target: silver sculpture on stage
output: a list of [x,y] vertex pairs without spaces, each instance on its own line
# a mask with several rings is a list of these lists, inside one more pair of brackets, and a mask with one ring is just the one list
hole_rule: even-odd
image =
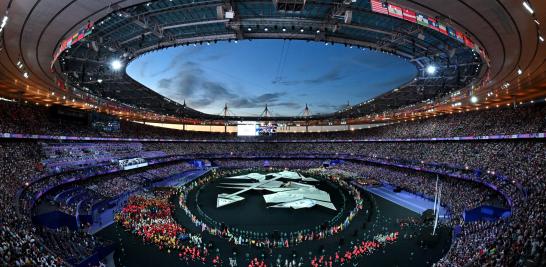
[[274,192],[271,194],[264,194],[264,199],[267,204],[274,204],[268,207],[277,208],[291,208],[295,209],[308,208],[318,205],[334,210],[336,209],[332,202],[328,193],[317,188],[315,186],[298,182],[319,182],[316,179],[304,176],[298,173],[290,171],[281,171],[283,172],[265,174],[255,173],[251,173],[244,175],[229,177],[225,179],[252,180],[257,182],[237,183],[222,183],[222,188],[231,189],[240,189],[239,191],[230,194],[224,193],[218,195],[217,202],[217,208],[241,201],[245,198],[238,195],[250,190]]

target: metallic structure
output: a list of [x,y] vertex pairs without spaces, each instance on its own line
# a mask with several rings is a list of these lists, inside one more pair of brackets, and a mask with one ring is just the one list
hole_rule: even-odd
[[[389,3],[416,10],[445,23],[470,36],[472,40],[487,52],[488,59],[483,58],[459,42],[433,30],[389,16],[372,12],[369,0],[280,1],[262,0],[236,1],[214,0],[159,0],[155,1],[133,0],[103,1],[73,0],[46,1],[32,0],[0,1],[0,16],[4,15],[0,36],[0,96],[10,99],[23,100],[44,105],[62,105],[105,113],[126,119],[145,121],[225,125],[225,116],[201,113],[192,108],[166,98],[133,80],[125,74],[125,69],[112,70],[110,63],[117,59],[125,66],[132,60],[145,53],[172,46],[187,45],[212,45],[216,42],[273,38],[306,40],[346,46],[355,49],[370,49],[402,57],[415,64],[418,74],[414,79],[382,95],[331,114],[275,118],[288,121],[310,121],[311,125],[325,124],[384,122],[405,120],[505,105],[516,105],[521,102],[543,100],[546,95],[546,54],[543,25],[546,21],[546,1],[530,1],[535,12],[529,13],[519,0],[462,1],[394,0]],[[70,38],[88,23],[94,23],[92,33],[55,57],[63,40]],[[438,67],[435,75],[427,75],[426,68],[432,64]],[[233,116],[230,121],[259,119]]]

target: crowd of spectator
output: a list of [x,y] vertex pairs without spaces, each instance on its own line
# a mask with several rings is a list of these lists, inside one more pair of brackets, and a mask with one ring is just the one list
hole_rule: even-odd
[[62,188],[58,190],[54,190],[43,197],[49,200],[56,208],[63,212],[74,216],[78,215],[91,215],[95,205],[107,200],[111,200],[131,193],[142,189],[149,186],[155,182],[189,170],[194,169],[194,166],[186,162],[177,162],[159,166],[154,166],[140,170],[134,170],[121,173],[114,173],[109,175],[105,175],[100,178],[92,179],[82,182],[67,188]]
[[[471,264],[509,266],[544,263],[545,247],[544,243],[546,203],[546,148],[542,140],[520,140],[504,141],[482,140],[477,141],[423,142],[318,143],[302,142],[277,143],[269,142],[222,143],[218,142],[170,143],[142,143],[141,151],[161,151],[173,159],[180,155],[201,157],[206,154],[224,154],[226,159],[214,161],[218,166],[247,167],[255,163],[264,164],[263,160],[229,160],[229,156],[284,155],[305,155],[326,154],[333,158],[343,155],[370,161],[387,161],[419,168],[433,169],[482,180],[497,186],[498,190],[510,198],[512,214],[509,218],[493,222],[462,223],[462,235],[455,241],[450,251],[437,265],[446,266]],[[60,185],[69,177],[92,177],[114,171],[119,172],[114,163],[53,174],[45,173],[43,162],[45,153],[41,145],[32,141],[17,141],[3,140],[0,144],[0,172],[2,180],[0,187],[0,230],[1,240],[0,249],[1,263],[8,266],[39,265],[59,266],[63,264],[63,258],[74,258],[60,247],[44,246],[47,242],[41,229],[30,221],[31,200],[44,189]],[[281,134],[266,138],[277,139],[340,139],[438,137],[545,132],[545,105],[536,105],[516,108],[492,108],[487,110],[459,113],[362,130],[336,133]],[[159,128],[122,121],[122,131],[115,133],[104,133],[83,125],[75,125],[51,119],[47,107],[0,101],[0,132],[13,133],[87,136],[150,137],[190,139],[235,139],[233,134],[193,133]],[[352,163],[337,166],[340,171],[360,176],[373,177],[429,197],[432,193],[435,175],[424,175],[402,170]],[[500,203],[499,196],[489,190],[472,183],[455,182],[443,176],[442,183],[448,188],[444,199],[454,215],[470,207],[491,202]],[[109,197],[134,188],[148,176],[121,177],[113,173],[110,179],[97,180],[97,190]],[[323,164],[322,160],[302,161],[284,159],[280,161],[269,161],[274,167],[311,166]],[[73,245],[84,244],[88,237],[76,235],[66,241]],[[85,157],[89,154],[68,153],[70,159]],[[84,255],[91,252],[84,247],[72,250]],[[23,187],[22,200],[16,198]],[[106,191],[98,188],[109,187]]]
[[354,163],[348,162],[332,167],[336,170],[341,170],[355,174],[355,177],[378,180],[384,184],[394,185],[404,190],[424,197],[432,200],[436,191],[436,187],[435,178],[439,177],[439,183],[442,187],[442,204],[449,207],[452,218],[452,223],[461,223],[463,212],[484,205],[489,205],[501,207],[508,207],[505,199],[495,191],[478,183],[437,176],[429,173],[417,172],[399,168],[374,166],[360,163]]
[[118,174],[114,174],[98,179],[91,180],[85,183],[87,188],[96,192],[102,195],[106,198],[112,198],[127,192],[131,192],[150,184],[155,181],[161,180],[170,176],[192,169],[192,165],[186,162],[181,162],[162,166],[149,168],[142,170],[135,170]]
[[330,154],[333,158],[337,155],[347,155],[383,158],[418,163],[422,162],[447,164],[454,166],[458,166],[462,169],[478,169],[484,172],[490,171],[503,176],[519,180],[528,187],[538,184],[543,187],[545,181],[534,179],[525,179],[529,177],[543,177],[545,164],[543,160],[546,156],[543,141],[481,141],[463,142],[459,141],[451,142],[384,142],[362,143],[231,143],[144,143],[146,149],[164,151],[168,154],[179,155],[198,154],[222,154],[229,158],[231,153],[238,157],[242,155],[253,156],[258,155],[265,156]]
[[[117,165],[103,166],[51,175],[45,172],[41,161],[45,158],[40,144],[32,141],[19,142],[3,141],[0,145],[0,176],[3,180],[0,184],[0,211],[2,215],[0,219],[2,240],[0,247],[2,265],[15,266],[41,265],[46,266],[62,266],[64,261],[69,260],[77,262],[91,255],[98,244],[93,237],[80,231],[57,230],[52,231],[31,222],[31,199],[39,192],[46,188],[62,184],[66,180],[72,177],[92,177]],[[183,162],[176,164],[164,165],[141,172],[135,172],[131,175],[124,174],[128,177],[117,177],[113,174],[114,179],[102,179],[94,180],[87,186],[92,187],[91,183],[96,183],[95,191],[105,197],[113,196],[136,187],[128,187],[129,182],[132,186],[140,183],[129,178],[148,177],[147,183],[193,168],[190,164]],[[70,214],[76,214],[76,205],[61,205],[60,209]],[[82,204],[80,208],[84,215],[91,205]],[[23,201],[17,200],[18,192],[23,188],[27,189],[21,196]]]
[[409,120],[381,127],[350,131],[294,133],[278,133],[271,136],[251,137],[240,137],[232,133],[219,133],[186,131],[157,127],[120,120],[121,130],[117,132],[104,132],[87,125],[75,124],[65,121],[55,119],[47,107],[14,102],[0,101],[0,133],[46,134],[51,135],[108,137],[153,138],[198,139],[218,140],[239,139],[250,140],[254,139],[275,140],[296,140],[335,139],[339,140],[373,138],[416,138],[439,137],[473,136],[530,133],[541,133],[546,132],[546,105],[542,104],[514,107],[492,107],[484,110],[447,114],[439,116],[432,116],[416,120]]
[[0,211],[2,215],[0,218],[0,264],[4,266],[61,266],[64,260],[57,255],[64,255],[54,253],[48,248],[44,247],[44,241],[39,235],[37,227],[31,222],[30,217],[25,214],[19,214],[15,208],[14,208],[18,189],[33,178],[39,172],[35,169],[38,164],[39,154],[36,144],[4,142],[0,144],[0,176],[3,180],[0,184]]
[[41,238],[43,238],[45,244],[48,248],[57,253],[62,252],[63,259],[68,262],[75,265],[83,261],[95,252],[97,248],[104,246],[104,241],[100,240],[94,236],[82,231],[74,231],[68,228],[49,229],[41,226],[38,231]]

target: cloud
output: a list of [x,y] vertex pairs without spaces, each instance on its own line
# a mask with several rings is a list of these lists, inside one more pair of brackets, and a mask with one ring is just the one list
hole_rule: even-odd
[[215,101],[214,99],[210,98],[201,98],[199,99],[194,99],[190,101],[190,105],[200,107],[205,107],[210,105],[214,103]]
[[206,56],[200,59],[201,62],[215,61],[223,58],[226,55],[220,54],[213,54]]
[[229,98],[234,98],[238,97],[237,94],[231,92],[228,88],[221,84],[216,82],[210,81],[204,81],[202,84],[202,88],[201,88],[207,95],[211,95],[212,96],[226,99]]
[[338,65],[332,68],[327,72],[314,78],[310,79],[301,80],[283,81],[284,80],[276,81],[278,80],[273,81],[274,84],[278,84],[290,86],[295,85],[301,84],[310,85],[317,85],[341,80],[345,77],[342,73],[342,67]]
[[193,97],[196,93],[196,89],[201,88],[201,84],[207,81],[204,77],[204,72],[198,64],[194,62],[188,61],[179,66],[176,75],[170,78],[166,79],[161,79],[159,82],[160,89],[162,84],[168,84],[168,86],[162,88],[166,89],[170,89],[176,97],[183,98]]
[[[198,47],[189,47],[188,49],[184,49],[173,57],[170,60],[168,65],[154,73],[151,73],[150,76],[154,77],[166,72],[172,69],[174,69],[178,67],[180,63],[183,63],[194,54],[198,53],[205,47],[201,46],[196,46]],[[157,51],[153,53],[162,53]]]
[[162,89],[166,89],[170,88],[173,81],[173,79],[169,78],[164,78],[158,81],[158,87]]
[[337,67],[332,69],[326,73],[314,79],[306,80],[305,79],[304,83],[309,84],[320,84],[328,82],[337,81],[342,79],[343,77],[341,74],[341,68]]
[[[226,102],[235,115],[248,114],[260,114],[266,103],[274,113],[285,114],[301,114],[307,102],[313,114],[339,110],[350,98],[351,104],[355,104],[397,87],[412,78],[395,80],[401,76],[407,76],[409,64],[397,58],[370,51],[358,51],[346,49],[346,53],[337,48],[324,50],[321,46],[315,49],[309,44],[296,45],[296,40],[291,43],[296,48],[286,49],[289,53],[281,69],[277,65],[277,61],[284,62],[277,54],[280,50],[283,41],[277,41],[277,44],[265,44],[253,43],[246,48],[247,41],[237,45],[219,44],[215,46],[186,46],[171,50],[163,50],[163,54],[141,59],[141,65],[134,69],[136,74],[146,75],[146,85],[156,89],[159,93],[181,103],[184,99],[191,108],[214,114],[219,114]],[[280,75],[282,79],[271,82]]]
[[294,109],[300,109],[300,107],[303,111],[303,105],[299,103],[291,102],[279,102],[281,103],[276,103],[271,106],[276,106],[289,108]]
[[192,107],[199,109],[206,107],[221,106],[226,102],[230,108],[251,108],[264,107],[266,103],[271,106],[298,107],[297,103],[282,101],[282,98],[287,94],[284,92],[277,92],[267,93],[255,96],[242,94],[242,88],[231,88],[223,83],[209,79],[202,67],[199,63],[189,61],[178,64],[176,75],[158,80],[157,86],[162,94],[169,96],[173,96],[173,99],[180,102],[184,100]]
[[148,65],[151,63],[148,61],[144,61],[143,63],[142,61],[139,71],[140,77],[146,77],[148,74]]
[[236,98],[238,99],[233,99],[228,102],[229,106],[233,108],[251,108],[258,107],[257,103],[253,102],[246,98]]
[[232,100],[227,103],[232,107],[237,108],[250,108],[263,107],[267,104],[270,106],[278,106],[282,105],[282,102],[279,102],[281,97],[287,93],[279,92],[281,93],[268,93],[257,96],[251,97],[239,97]]
[[265,93],[267,94],[263,94],[255,98],[254,101],[258,102],[262,102],[266,103],[269,102],[273,102],[277,101],[280,97],[284,96],[287,93]]
[[343,105],[327,104],[317,104],[319,105],[315,105],[320,108],[331,109],[337,109],[347,106],[342,104]]

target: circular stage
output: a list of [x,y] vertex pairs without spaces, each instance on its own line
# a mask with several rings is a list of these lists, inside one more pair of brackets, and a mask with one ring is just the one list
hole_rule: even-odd
[[239,189],[228,189],[224,188],[226,184],[235,182],[240,183],[245,181],[222,178],[217,179],[190,192],[187,199],[190,208],[194,214],[202,219],[208,218],[227,227],[247,231],[267,233],[281,232],[290,232],[314,229],[333,225],[344,219],[355,206],[355,202],[352,196],[335,184],[331,182],[318,177],[318,182],[300,182],[303,184],[312,186],[328,194],[336,210],[318,205],[312,207],[296,209],[292,208],[276,208],[266,203],[263,196],[273,193],[265,190],[249,190],[240,194],[243,200],[221,207],[217,207],[217,196],[223,193],[233,194]]

